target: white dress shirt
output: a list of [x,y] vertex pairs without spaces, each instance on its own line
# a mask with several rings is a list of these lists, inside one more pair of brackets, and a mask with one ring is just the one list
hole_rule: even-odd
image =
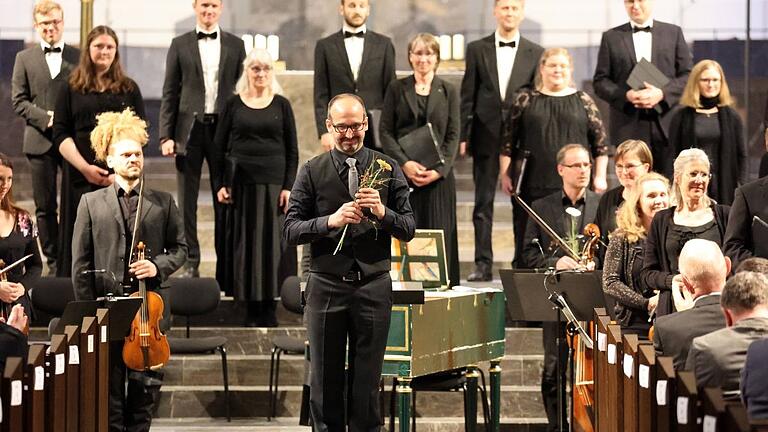
[[219,71],[219,67],[221,51],[221,31],[218,25],[210,31],[205,31],[196,25],[196,33],[201,32],[208,33],[217,32],[217,39],[206,38],[198,40],[198,44],[203,74],[205,90],[205,113],[210,114],[215,112],[216,102],[218,94]]
[[[498,76],[499,80],[499,87],[501,100],[504,101],[519,45],[520,41],[520,35],[518,31],[513,38],[508,40],[501,37],[497,31],[495,34],[495,44]],[[499,47],[499,42],[515,42],[515,47]]]
[[[357,81],[360,67],[361,65],[364,46],[364,38],[356,37],[346,37],[344,40],[345,48],[354,80]],[[367,31],[365,23],[361,27],[354,28],[344,23],[342,30],[344,32],[356,33],[361,32],[365,33]]]
[[631,26],[633,30],[633,41],[636,57],[638,62],[643,58],[650,62],[652,61],[652,33],[643,31],[634,32],[634,28],[653,27],[653,19],[650,19],[641,25],[631,22]]
[[[45,59],[48,66],[49,72],[52,79],[53,79],[60,73],[62,62],[62,53],[64,46],[64,42],[60,41],[51,46],[51,48],[61,48],[62,51],[58,52],[50,52],[45,55]],[[41,49],[46,50],[44,49],[50,46],[45,42],[41,42]]]

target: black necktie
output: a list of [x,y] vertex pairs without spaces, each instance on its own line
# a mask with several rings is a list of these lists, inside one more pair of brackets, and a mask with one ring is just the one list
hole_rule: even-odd
[[365,32],[361,31],[355,33],[347,31],[344,31],[344,37],[346,38],[355,37],[364,38],[364,33]]
[[507,42],[499,41],[498,44],[499,47],[507,47],[514,48],[516,47],[516,43],[515,41]]
[[45,47],[44,50],[44,54],[55,53],[61,53],[62,51],[61,47]]
[[645,26],[647,27],[633,27],[633,33],[642,32],[646,32],[651,33],[651,27],[649,26]]
[[209,38],[214,40],[217,39],[217,32],[207,33],[202,32],[198,32],[197,34],[197,38],[198,40],[205,39]]

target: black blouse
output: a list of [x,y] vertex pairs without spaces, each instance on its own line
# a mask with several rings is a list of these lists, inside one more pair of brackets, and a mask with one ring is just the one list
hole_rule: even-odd
[[33,288],[35,281],[40,278],[42,271],[42,263],[37,244],[37,229],[33,224],[30,216],[27,212],[21,211],[17,214],[14,228],[8,236],[0,238],[0,257],[8,266],[27,255],[33,255],[23,263],[8,271],[7,279],[12,282],[21,283],[27,292],[15,302],[23,305],[28,316],[34,316],[28,293],[29,289]]

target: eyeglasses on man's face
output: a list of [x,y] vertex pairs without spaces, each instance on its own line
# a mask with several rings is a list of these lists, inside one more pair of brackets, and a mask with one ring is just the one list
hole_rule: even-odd
[[348,131],[359,132],[363,130],[366,124],[365,121],[361,123],[347,124],[333,124],[332,126],[334,130],[338,133],[342,134],[346,134]]

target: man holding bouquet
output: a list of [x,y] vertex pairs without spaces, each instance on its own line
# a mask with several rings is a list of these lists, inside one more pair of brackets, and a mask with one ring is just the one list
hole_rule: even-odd
[[[409,188],[402,171],[395,161],[379,152],[364,147],[363,142],[368,123],[363,101],[356,95],[340,94],[329,102],[326,128],[334,139],[334,148],[308,161],[299,172],[292,189],[283,234],[290,245],[310,243],[311,264],[305,292],[307,325],[311,365],[310,409],[315,429],[319,431],[345,431],[348,421],[349,431],[378,431],[380,418],[378,388],[389,326],[392,301],[390,271],[391,265],[391,236],[407,242],[414,236],[415,224],[409,201]],[[347,341],[349,345],[348,379],[344,379]],[[347,412],[344,401],[349,400]]]

